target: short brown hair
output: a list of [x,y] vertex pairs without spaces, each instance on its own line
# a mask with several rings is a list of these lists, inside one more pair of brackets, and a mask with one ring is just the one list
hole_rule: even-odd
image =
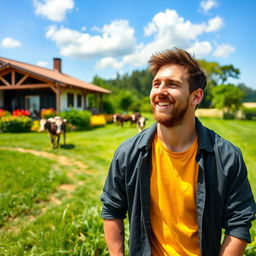
[[150,73],[154,76],[155,76],[160,68],[165,65],[171,64],[175,64],[179,65],[184,66],[188,75],[189,89],[190,93],[199,88],[203,89],[204,90],[206,86],[207,82],[207,78],[205,73],[204,71],[199,64],[187,51],[178,48],[174,48],[171,50],[166,50],[158,53],[154,55],[155,54],[153,54],[148,62],[149,66],[148,69]]

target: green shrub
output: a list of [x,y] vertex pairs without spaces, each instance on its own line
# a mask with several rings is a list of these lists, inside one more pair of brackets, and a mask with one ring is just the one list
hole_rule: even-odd
[[67,110],[63,112],[60,113],[60,116],[66,119],[68,123],[75,127],[75,130],[86,130],[90,128],[90,124],[91,114],[89,111],[82,110],[78,110],[73,108],[71,110]]
[[5,116],[0,119],[0,130],[3,132],[15,132],[13,133],[20,132],[29,132],[32,126],[33,122],[32,123],[32,118],[27,116]]
[[105,114],[114,114],[115,112],[115,108],[113,103],[109,100],[104,100],[103,103],[103,110]]
[[242,108],[242,111],[244,115],[245,119],[249,120],[256,119],[256,108]]

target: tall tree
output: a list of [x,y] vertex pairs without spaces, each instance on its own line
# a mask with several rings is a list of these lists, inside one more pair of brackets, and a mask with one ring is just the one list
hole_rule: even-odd
[[240,107],[241,106],[244,95],[243,91],[234,85],[232,84],[223,84],[213,88],[213,105],[217,108],[222,109],[226,117],[234,117],[236,113]]

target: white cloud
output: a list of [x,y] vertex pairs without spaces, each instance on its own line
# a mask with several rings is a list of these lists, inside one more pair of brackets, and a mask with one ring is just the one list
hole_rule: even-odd
[[163,12],[157,13],[149,23],[144,27],[144,35],[147,39],[148,43],[136,42],[135,33],[134,29],[130,26],[128,20],[116,20],[101,27],[94,27],[80,31],[54,25],[47,28],[46,33],[46,37],[56,43],[61,55],[79,59],[98,58],[96,65],[96,69],[102,69],[110,67],[119,70],[126,65],[130,65],[134,67],[144,66],[153,53],[174,47],[178,47],[188,50],[194,54],[199,58],[212,54],[213,51],[211,42],[199,40],[201,36],[207,33],[214,33],[218,31],[223,27],[224,23],[223,19],[218,16],[201,23],[193,23],[189,20],[186,20],[174,10],[167,9]]
[[48,66],[48,62],[46,61],[39,61],[38,60],[37,65],[43,67],[47,67]]
[[216,1],[214,0],[205,0],[207,1],[202,1],[201,0],[200,5],[202,12],[207,13],[209,13],[207,12],[213,8],[216,8],[218,5]]
[[196,57],[194,58],[200,58],[204,57],[208,55],[212,52],[212,47],[210,43],[206,41],[202,41],[204,42],[196,42],[193,46],[188,49],[188,53],[189,52],[194,56]]
[[235,51],[235,48],[228,44],[223,44],[216,47],[218,48],[214,51],[213,55],[217,57],[224,57],[224,58],[229,56],[231,53]]
[[65,18],[66,13],[68,10],[72,10],[74,7],[74,0],[33,0],[33,4],[35,9],[35,13],[36,15],[40,15],[49,19],[53,21],[62,22]]
[[14,48],[19,47],[23,44],[20,41],[12,39],[13,38],[8,37],[6,38],[4,38],[1,42],[1,46],[4,48]]
[[60,49],[61,55],[77,58],[85,58],[83,59],[94,57],[111,57],[122,56],[129,53],[133,51],[135,44],[134,29],[130,27],[128,21],[122,20],[116,20],[109,24],[104,26],[100,30],[101,35],[97,35],[93,36],[88,33],[84,33],[74,30],[69,29],[64,27],[59,28],[55,26],[51,26],[47,29],[46,36],[48,38],[55,42]]
[[197,57],[201,57],[209,55],[212,51],[212,47],[210,42],[205,41],[201,42],[199,39],[199,36],[205,33],[213,32],[217,31],[222,28],[224,23],[222,19],[218,16],[211,19],[206,23],[193,24],[191,21],[187,20],[180,16],[178,14],[175,10],[171,10],[167,9],[165,12],[161,12],[157,14],[153,17],[152,21],[148,23],[144,30],[144,36],[153,36],[153,41],[147,44],[137,45],[135,52],[131,54],[124,56],[124,63],[129,63],[135,66],[141,66],[146,64],[150,56],[155,52],[167,49],[174,47],[178,47],[192,51]]
[[105,57],[107,58],[103,58],[98,62],[97,62],[96,66],[98,69],[102,69],[106,68],[111,67],[117,70],[121,69],[123,67],[123,63],[121,62],[119,62],[115,59],[111,57]]
[[216,16],[216,17],[209,20],[208,23],[206,30],[206,32],[214,32],[220,29],[224,26],[224,22],[222,18],[218,16]]

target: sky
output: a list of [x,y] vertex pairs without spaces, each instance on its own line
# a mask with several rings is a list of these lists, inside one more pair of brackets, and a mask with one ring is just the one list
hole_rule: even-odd
[[236,84],[243,83],[252,88],[256,89],[256,18],[255,10],[256,6],[256,0],[146,0],[131,0],[127,1],[113,0],[97,0],[93,1],[83,0],[0,0],[0,11],[1,15],[0,30],[0,56],[52,69],[54,56],[62,59],[62,72],[90,83],[95,75],[108,79],[115,78],[117,73],[122,74],[129,73],[133,70],[139,70],[147,68],[147,62],[151,55],[160,51],[176,47],[182,48],[188,51],[196,57],[211,61],[215,61],[223,65],[232,64],[241,71],[240,79],[231,81]]

